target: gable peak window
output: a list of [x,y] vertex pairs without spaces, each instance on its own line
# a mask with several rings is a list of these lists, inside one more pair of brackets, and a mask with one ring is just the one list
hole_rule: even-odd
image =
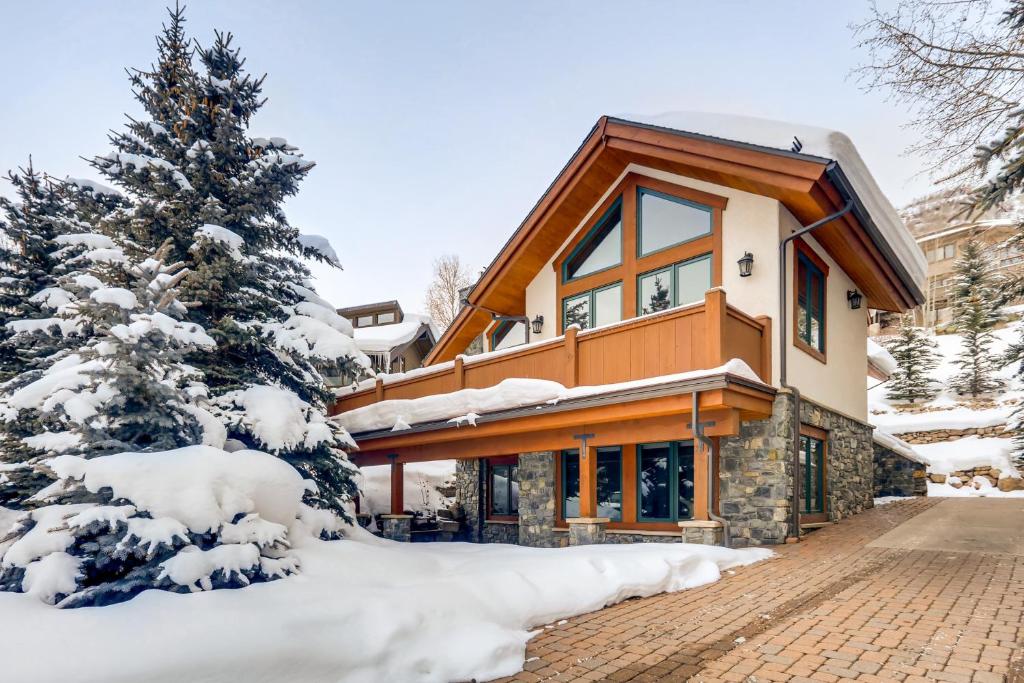
[[566,281],[592,274],[622,264],[622,235],[621,200],[616,201],[594,226],[585,240],[580,243],[566,261],[564,267],[564,277]]
[[674,196],[642,187],[637,187],[638,254],[644,256],[712,233],[712,209]]
[[521,321],[504,320],[499,323],[491,334],[491,338],[490,351],[500,350],[524,344],[526,343],[526,331],[525,324]]

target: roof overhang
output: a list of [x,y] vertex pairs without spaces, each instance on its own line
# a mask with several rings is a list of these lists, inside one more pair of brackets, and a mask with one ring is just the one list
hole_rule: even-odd
[[[837,163],[828,159],[603,116],[478,281],[468,296],[469,303],[505,314],[524,315],[526,287],[631,163],[777,199],[805,226],[835,212],[852,200],[854,211],[816,231],[815,238],[865,294],[869,306],[880,310],[905,311],[925,301],[922,292],[888,245]],[[479,308],[464,307],[427,358],[426,364],[449,360],[463,351],[490,322],[490,316]]]
[[[632,387],[617,391],[492,412],[476,417],[474,426],[447,420],[422,423],[397,432],[387,429],[351,434],[361,450],[349,454],[359,466],[389,463],[391,455],[400,454],[403,461],[458,457],[458,443],[464,442],[476,456],[498,454],[487,450],[489,444],[500,444],[504,438],[512,438],[524,452],[530,449],[521,440],[529,437],[546,439],[544,448],[571,447],[571,442],[558,446],[558,430],[579,431],[581,425],[616,423],[620,428],[628,430],[639,422],[666,420],[680,429],[687,425],[678,416],[692,412],[692,393],[698,392],[701,411],[715,411],[720,416],[727,412],[736,414],[727,420],[720,420],[710,435],[734,433],[740,419],[758,419],[769,415],[776,390],[768,385],[729,373],[712,376]],[[602,436],[615,437],[606,429],[602,429]]]

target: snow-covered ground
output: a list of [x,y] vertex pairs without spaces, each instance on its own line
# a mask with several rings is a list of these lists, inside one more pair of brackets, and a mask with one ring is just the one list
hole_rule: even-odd
[[[439,489],[451,487],[455,480],[455,459],[415,463],[409,463],[404,466],[403,480],[404,490],[403,501],[407,510],[429,513],[434,513],[440,508],[447,508],[455,501],[445,496]],[[387,514],[390,510],[390,465],[360,467],[361,479],[359,485],[362,496],[361,511],[372,514]]]
[[[1014,376],[1015,366],[1003,368],[998,374],[1006,381],[1006,389],[988,398],[991,404],[977,407],[950,389],[950,380],[959,371],[954,363],[961,344],[961,336],[953,334],[933,336],[937,343],[940,362],[931,375],[942,389],[935,398],[925,403],[916,404],[912,413],[885,398],[888,386],[869,379],[869,419],[877,428],[876,433],[896,435],[917,432],[991,427],[1011,423],[1013,413],[1024,399],[1024,389]],[[1008,432],[1006,437],[983,437],[972,436],[931,444],[917,444],[912,447],[921,461],[926,462],[928,474],[946,474],[983,467],[999,469],[1002,477],[1020,477],[1012,462],[1013,441]],[[995,496],[1024,497],[1024,491],[1000,491],[983,477],[975,477],[974,481],[957,488],[950,484],[928,482],[928,496]],[[992,347],[993,354],[1002,354],[1011,342],[1018,337],[1022,323],[1017,322],[994,332],[996,340]]]
[[240,589],[181,594],[151,590],[124,604],[62,611],[24,594],[0,593],[0,657],[4,679],[21,683],[64,681],[108,683],[146,681],[150,683],[313,682],[486,680],[520,671],[527,642],[538,627],[632,597],[686,589],[717,581],[723,569],[765,559],[772,553],[762,549],[735,550],[691,544],[655,544],[580,546],[562,549],[542,549],[503,545],[393,543],[356,530],[351,540],[326,542],[305,538],[296,550],[303,570],[297,575]]

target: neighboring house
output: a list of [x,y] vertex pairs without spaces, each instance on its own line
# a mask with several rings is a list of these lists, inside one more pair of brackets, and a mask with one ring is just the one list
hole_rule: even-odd
[[351,322],[353,326],[353,337],[358,347],[371,359],[374,371],[381,373],[401,373],[421,367],[424,360],[436,343],[440,333],[428,317],[412,314],[405,314],[396,300],[337,309],[337,313]]
[[[962,245],[973,237],[987,246],[991,255],[990,262],[996,274],[1017,275],[1024,273],[1024,253],[1005,244],[1008,239],[1016,233],[1023,213],[1016,198],[979,215],[965,216],[964,211],[970,192],[965,188],[954,188],[919,199],[900,211],[902,218],[925,254],[928,262],[928,276],[925,289],[926,301],[916,313],[916,324],[930,327],[949,323],[951,319],[951,290],[955,280],[954,265],[962,250]],[[894,323],[892,316],[875,315],[876,328],[871,332],[881,334]]]
[[[704,114],[677,114],[645,120],[603,117],[475,285],[462,311],[416,373],[364,382],[338,400],[335,411],[360,447],[351,457],[360,465],[392,464],[392,516],[384,520],[387,535],[407,539],[409,519],[403,515],[401,472],[406,462],[456,458],[459,494],[472,539],[542,546],[598,542],[687,541],[740,545],[782,543],[805,528],[834,521],[873,506],[872,428],[868,423],[864,373],[868,363],[865,307],[901,312],[922,304],[926,264],[920,251],[845,135],[777,122]],[[482,331],[491,352],[469,357],[460,354]],[[824,224],[793,240],[794,233],[821,220]]]

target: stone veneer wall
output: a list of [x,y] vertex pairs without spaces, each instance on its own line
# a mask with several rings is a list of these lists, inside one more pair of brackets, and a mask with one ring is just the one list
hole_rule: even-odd
[[874,480],[874,496],[878,497],[891,496],[927,496],[927,477],[925,465],[914,461],[878,443],[873,443]]
[[[792,481],[793,395],[784,389],[776,395],[770,419],[741,423],[739,435],[720,439],[720,512],[729,522],[730,544],[735,547],[781,543],[792,534],[790,519]],[[873,455],[871,426],[803,399],[800,413],[801,423],[828,431],[827,458],[828,496],[827,507],[830,520],[837,521],[873,506]]]
[[470,542],[477,542],[480,525],[479,506],[480,497],[479,476],[480,460],[466,460],[456,460],[456,500],[463,508],[465,513],[466,535],[466,540]]
[[738,436],[721,438],[719,443],[720,515],[729,521],[730,546],[734,547],[782,543],[790,533],[789,515],[792,479],[791,457],[793,416],[793,403],[791,394],[779,392],[774,400],[772,417],[765,420],[742,422]]
[[547,452],[524,453],[519,455],[519,514],[518,543],[525,546],[538,547],[556,547],[561,544],[554,531],[555,515],[555,480],[556,472],[555,453]]

